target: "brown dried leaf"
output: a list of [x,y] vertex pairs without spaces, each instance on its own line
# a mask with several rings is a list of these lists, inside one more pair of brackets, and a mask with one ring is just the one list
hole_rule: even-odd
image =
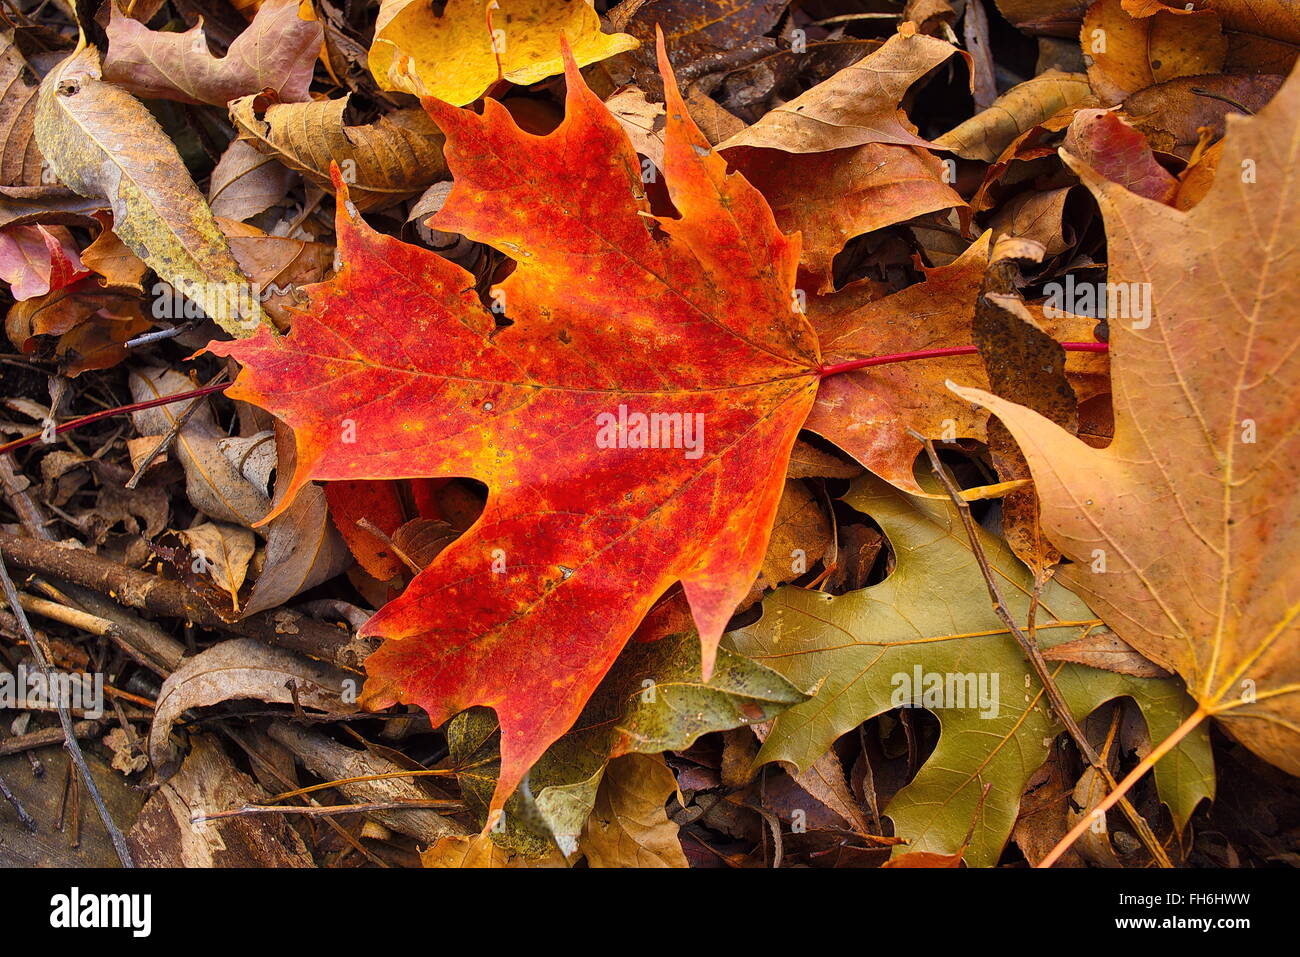
[[678,826],[667,817],[665,801],[677,791],[676,780],[660,755],[629,753],[614,759],[606,766],[591,814],[578,841],[590,867],[636,867],[667,868],[688,866],[678,838]]
[[758,122],[719,144],[719,151],[739,146],[761,147],[797,153],[807,153],[881,143],[927,147],[931,145],[916,134],[916,129],[899,106],[908,90],[926,74],[956,54],[968,55],[944,41],[920,35],[905,36],[901,34],[893,36],[878,50],[764,116]]
[[261,99],[256,95],[240,98],[229,105],[231,118],[245,140],[324,189],[331,190],[330,161],[338,164],[349,187],[349,197],[358,210],[382,209],[412,197],[448,174],[442,153],[443,136],[423,109],[398,109],[365,126],[345,127],[343,117],[349,98],[307,103],[272,104],[260,110]]
[[344,672],[321,661],[304,658],[280,648],[274,648],[254,639],[238,638],[217,644],[186,660],[164,683],[158,694],[149,741],[150,760],[163,781],[175,770],[177,753],[170,740],[170,732],[177,719],[190,708],[207,707],[229,700],[254,698],[272,704],[297,704],[303,708],[334,714],[355,712],[356,705],[344,699]]

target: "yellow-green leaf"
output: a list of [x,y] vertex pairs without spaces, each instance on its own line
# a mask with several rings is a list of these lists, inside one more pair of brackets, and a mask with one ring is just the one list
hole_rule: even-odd
[[264,319],[262,312],[204,198],[194,184],[175,147],[145,106],[129,94],[102,80],[99,53],[94,46],[81,46],[45,76],[38,95],[35,129],[40,150],[59,180],[81,195],[105,200],[113,212],[114,233],[164,280],[198,303],[212,319],[237,338],[250,335]]

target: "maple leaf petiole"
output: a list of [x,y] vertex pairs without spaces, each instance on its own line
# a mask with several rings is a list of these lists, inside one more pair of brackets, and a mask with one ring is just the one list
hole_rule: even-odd
[[[823,380],[829,377],[869,367],[924,359],[977,354],[979,349],[973,345],[939,348],[856,359],[822,367],[819,371],[819,379]],[[1108,351],[1108,343],[1098,342],[1066,342],[1060,344],[1065,351],[1104,353]]]
[[[226,382],[157,398],[103,410],[73,419],[59,425],[52,430],[53,435],[61,434],[102,419],[184,401],[223,391],[233,383]],[[4,454],[46,439],[47,432],[44,430],[0,445],[0,454]]]

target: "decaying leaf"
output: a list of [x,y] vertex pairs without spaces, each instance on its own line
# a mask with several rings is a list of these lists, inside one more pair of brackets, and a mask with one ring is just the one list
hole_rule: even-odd
[[209,576],[217,588],[229,595],[232,611],[239,612],[239,591],[243,584],[255,550],[256,537],[250,530],[232,525],[207,522],[177,533],[190,551],[196,572]]
[[240,638],[223,642],[189,658],[167,678],[158,694],[149,740],[150,759],[159,776],[165,778],[176,769],[177,754],[169,739],[174,722],[189,708],[210,706],[233,699],[255,698],[268,703],[289,704],[330,713],[346,713],[357,709],[344,695],[344,673],[333,667],[251,639]]
[[111,17],[107,30],[109,45],[103,65],[104,78],[143,98],[165,98],[187,103],[221,105],[242,96],[270,90],[280,102],[306,101],[323,31],[319,22],[299,18],[299,0],[263,0],[251,24],[234,40],[224,58],[212,56],[201,24],[183,33],[153,31],[110,4]]

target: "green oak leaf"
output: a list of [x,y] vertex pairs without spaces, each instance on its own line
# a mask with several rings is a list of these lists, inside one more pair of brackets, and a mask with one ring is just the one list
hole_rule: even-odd
[[[842,734],[895,706],[894,697],[923,705],[907,693],[919,667],[923,675],[985,675],[989,707],[967,700],[966,707],[931,707],[942,728],[936,749],[914,778],[885,808],[898,834],[911,842],[903,850],[955,854],[975,819],[975,828],[964,859],[972,866],[994,866],[1012,830],[1026,783],[1048,756],[1052,740],[1063,729],[1050,715],[1046,695],[1012,635],[994,614],[986,586],[957,512],[948,501],[910,496],[869,475],[856,481],[843,501],[878,522],[896,552],[896,569],[880,584],[836,597],[789,586],[765,598],[761,620],[728,636],[726,645],[777,671],[801,688],[817,690],[814,697],[779,716],[756,761],[783,761],[806,770]],[[1056,664],[1052,673],[1077,720],[1111,699],[1127,695],[1139,705],[1153,742],[1168,736],[1196,707],[1176,678],[1137,678],[1072,664]],[[1180,830],[1200,800],[1214,797],[1214,771],[1207,730],[1201,727],[1155,766],[1157,788]],[[1037,640],[1045,648],[1079,637],[1101,624],[1082,600],[1056,582],[1047,583],[1037,614]],[[983,547],[1015,620],[1026,622],[1033,577],[1002,540],[981,531]],[[989,794],[980,807],[981,792],[991,783]]]
[[[672,635],[653,642],[630,642],[594,694],[572,729],[549,748],[534,766],[516,794],[507,802],[501,829],[493,832],[494,840],[505,848],[534,857],[544,856],[556,844],[569,856],[575,852],[579,836],[596,799],[597,790],[609,760],[627,753],[653,753],[686,749],[702,734],[768,721],[790,706],[808,698],[778,673],[732,652],[720,650],[711,680],[700,681],[700,644],[697,634]],[[450,753],[467,805],[484,823],[499,769],[499,730],[490,708],[473,708],[454,717],[448,728]]]

